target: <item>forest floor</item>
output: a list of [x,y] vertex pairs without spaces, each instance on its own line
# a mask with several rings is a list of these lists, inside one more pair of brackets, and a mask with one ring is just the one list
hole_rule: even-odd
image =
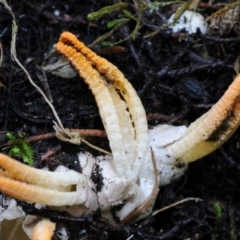
[[[133,1],[128,1],[127,9],[135,19],[131,18],[102,42],[90,47],[100,55],[106,58],[120,69],[138,92],[146,111],[149,127],[162,123],[176,125],[188,125],[211,108],[223,94],[230,84],[236,74],[234,68],[240,53],[240,36],[232,30],[222,36],[203,35],[199,32],[189,35],[185,33],[174,34],[163,25],[181,3],[170,4],[155,10],[145,9],[140,22],[141,26],[134,38],[127,38],[135,28],[138,11]],[[60,214],[54,221],[64,221],[73,240],[83,239],[126,239],[133,234],[136,239],[240,239],[240,155],[239,146],[240,131],[238,130],[225,144],[212,154],[190,165],[188,170],[182,178],[161,189],[157,198],[154,209],[159,209],[189,197],[200,198],[201,202],[190,201],[178,205],[149,218],[141,227],[136,223],[120,228],[111,225],[105,220],[99,218],[87,219],[84,224]],[[82,0],[57,1],[49,0],[32,1],[28,0],[19,1],[11,0],[11,6],[16,18],[19,29],[16,42],[17,56],[27,69],[36,84],[43,88],[41,81],[42,72],[38,67],[57,57],[57,53],[49,54],[63,31],[69,31],[77,35],[86,45],[90,45],[99,37],[110,31],[107,24],[117,19],[126,18],[120,10],[110,13],[97,20],[89,21],[86,15],[118,1],[104,0],[100,1]],[[53,113],[37,90],[30,84],[24,72],[11,60],[10,49],[12,20],[8,10],[0,6],[0,42],[2,46],[3,58],[0,69],[0,151],[7,153],[6,147],[7,143],[6,133],[23,134],[27,137],[53,132],[52,123]],[[76,76],[71,79],[65,79],[47,72],[46,75],[55,108],[64,126],[73,129],[103,129],[94,98],[85,83]],[[47,165],[52,170],[61,163],[73,168],[73,163],[65,155],[73,155],[82,150],[94,152],[84,144],[79,146],[66,143],[54,138],[31,142],[34,152],[34,166],[40,168]],[[201,1],[198,8],[206,18],[220,8],[219,3],[227,3],[227,1],[214,2],[211,6],[207,1]],[[108,148],[107,138],[92,137],[87,140],[100,147]],[[55,153],[49,157],[42,157],[50,148]],[[154,36],[148,37],[153,31],[158,31]]]

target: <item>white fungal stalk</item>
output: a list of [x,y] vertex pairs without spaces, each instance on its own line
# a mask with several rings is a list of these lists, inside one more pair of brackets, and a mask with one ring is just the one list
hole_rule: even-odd
[[[157,126],[147,131],[146,115],[140,100],[132,86],[117,68],[106,60],[96,55],[82,43],[77,40],[75,36],[69,33],[63,33],[57,45],[57,50],[66,56],[92,90],[99,108],[100,114],[109,139],[112,155],[93,157],[89,152],[79,153],[78,157],[81,168],[81,174],[60,165],[55,172],[33,169],[18,162],[5,155],[0,154],[0,190],[10,196],[27,202],[43,204],[58,211],[64,211],[75,217],[94,215],[97,210],[104,217],[108,218],[112,223],[125,224],[147,216],[151,212],[160,185],[164,185],[181,176],[187,168],[187,164],[213,151],[229,138],[239,125],[240,119],[240,102],[239,98],[240,84],[240,76],[238,76],[220,100],[212,109],[197,120],[188,127],[182,126],[177,127],[166,125]],[[44,239],[49,240],[55,226],[46,219],[31,218],[27,217],[23,226],[28,235],[32,239],[37,239],[42,228],[48,228]],[[0,220],[7,214],[9,219],[17,217],[10,208],[0,210]],[[13,209],[17,209],[16,203]]]

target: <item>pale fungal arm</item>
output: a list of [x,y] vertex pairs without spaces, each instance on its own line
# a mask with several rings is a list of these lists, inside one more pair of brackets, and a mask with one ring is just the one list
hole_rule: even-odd
[[16,179],[22,182],[28,182],[37,186],[46,187],[53,189],[59,189],[64,190],[64,188],[72,185],[76,185],[77,183],[86,181],[84,177],[72,170],[68,170],[68,172],[60,172],[56,173],[37,169],[24,165],[16,161],[5,155],[0,154],[0,166],[5,171],[0,171],[0,176],[10,178]]
[[56,46],[57,51],[66,56],[76,69],[92,91],[97,103],[102,120],[108,137],[114,160],[118,165],[118,169],[123,175],[128,167],[125,163],[127,162],[128,156],[125,152],[125,145],[126,143],[124,138],[125,136],[123,131],[120,126],[117,110],[112,98],[112,95],[108,87],[108,84],[104,78],[93,68],[91,64],[81,52],[71,46],[68,45],[63,42],[59,41]]
[[[134,128],[133,128],[131,119],[130,114],[127,110],[127,106],[125,102],[121,99],[120,99],[118,94],[116,90],[113,85],[110,84],[108,87],[111,93],[114,104],[116,106],[119,123],[121,129],[124,137],[124,143],[125,152],[127,152],[126,157],[129,161],[133,160],[134,158],[134,151],[136,144]],[[129,169],[131,165],[126,163],[128,162],[124,159],[121,161],[122,165],[121,165],[125,170],[125,171]]]
[[33,229],[32,236],[32,240],[51,240],[54,233],[55,228],[55,224],[53,223],[48,219],[44,219],[42,220],[36,224],[36,225]]
[[[43,204],[51,206],[56,206],[77,205],[81,204],[87,208],[94,202],[92,210],[94,211],[98,207],[94,205],[97,200],[97,198],[94,187],[89,179],[90,175],[84,168],[88,168],[92,169],[93,163],[92,165],[93,160],[91,155],[84,155],[87,159],[84,163],[83,174],[78,173],[62,166],[59,172],[51,172],[38,169],[34,169],[27,166],[12,159],[4,154],[0,154],[0,167],[7,170],[0,173],[0,190],[5,193],[11,196],[24,201]],[[42,184],[41,181],[45,182],[44,177],[49,178],[48,184]],[[86,210],[82,209],[77,213],[81,216],[82,212]],[[64,183],[64,177],[68,185]]]
[[191,162],[196,160],[212,152],[229,139],[229,138],[234,132],[238,127],[240,123],[240,75],[238,75],[223,96],[209,111],[194,122],[188,127],[183,137],[179,140],[170,145],[165,148],[167,152],[172,155],[177,159],[183,162]]
[[153,151],[157,166],[160,171],[160,186],[168,184],[175,179],[179,178],[184,173],[187,168],[188,163],[196,160],[207,155],[215,150],[225,142],[234,132],[238,127],[240,123],[240,75],[238,75],[220,100],[207,112],[189,126],[190,127],[180,126],[160,125],[155,127],[149,131],[150,138],[149,143]]
[[[98,71],[100,73],[105,77],[108,82],[112,83],[115,88],[118,89],[123,98],[126,102],[133,122],[135,134],[136,146],[134,150],[134,159],[124,158],[120,159],[114,157],[115,164],[118,169],[120,169],[120,173],[125,176],[130,180],[135,182],[137,179],[142,166],[143,166],[145,159],[145,155],[148,150],[147,147],[148,139],[146,114],[141,102],[136,92],[132,86],[117,67],[112,64],[105,59],[100,57],[88,48],[81,42],[76,38],[76,36],[68,32],[62,33],[58,43],[56,49],[67,57],[66,51],[61,51],[61,45],[71,46],[83,55]],[[126,168],[122,168],[123,165],[128,165],[128,171],[126,171]],[[72,59],[67,58],[73,63]],[[112,149],[113,153],[115,149]]]
[[0,190],[5,193],[17,199],[22,200],[27,202],[38,203],[55,206],[69,205],[73,205],[76,201],[77,197],[76,192],[62,192],[54,190],[52,190],[29,184],[22,182],[17,181],[10,178],[0,176]]

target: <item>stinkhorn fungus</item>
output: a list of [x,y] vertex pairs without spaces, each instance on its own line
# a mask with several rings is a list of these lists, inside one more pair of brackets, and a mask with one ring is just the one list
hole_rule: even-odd
[[[96,100],[103,123],[108,137],[112,155],[95,157],[87,152],[78,153],[78,157],[82,172],[76,172],[60,165],[54,173],[44,170],[37,170],[24,165],[0,153],[0,190],[12,197],[28,202],[42,204],[59,211],[64,211],[75,217],[94,215],[96,211],[113,223],[118,224],[125,224],[146,217],[151,211],[158,192],[159,186],[164,185],[181,176],[187,168],[188,163],[197,160],[213,151],[226,141],[237,128],[240,121],[240,101],[239,97],[240,87],[240,74],[234,81],[224,95],[209,111],[194,122],[189,127],[181,126],[159,125],[148,129],[145,111],[135,90],[119,70],[105,59],[98,56],[77,39],[74,35],[68,32],[63,32],[55,49],[68,59],[89,86]],[[92,177],[95,173],[102,178],[101,184]],[[45,228],[42,224],[38,223],[33,231],[38,227]],[[35,239],[32,235],[28,232],[29,237]],[[2,209],[2,213],[7,210]]]

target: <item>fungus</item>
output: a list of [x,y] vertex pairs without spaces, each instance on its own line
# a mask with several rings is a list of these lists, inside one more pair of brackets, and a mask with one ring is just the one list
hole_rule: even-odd
[[[72,34],[63,32],[57,45],[57,50],[69,59],[80,75],[89,86],[95,96],[113,155],[94,157],[89,153],[83,152],[78,154],[79,162],[82,169],[80,174],[61,165],[54,173],[44,170],[38,170],[22,164],[0,153],[0,190],[13,197],[27,202],[43,204],[57,211],[65,211],[76,217],[93,215],[98,208],[102,217],[108,218],[110,222],[117,224],[125,224],[146,217],[151,211],[158,192],[158,187],[165,184],[182,175],[187,168],[188,163],[204,156],[213,151],[226,141],[237,128],[240,121],[239,101],[240,81],[240,74],[234,81],[220,100],[209,111],[194,122],[187,129],[184,125],[178,127],[166,125],[159,125],[147,131],[146,114],[135,90],[119,70],[105,59],[98,56],[89,49]],[[94,173],[102,177],[101,184],[93,178]],[[44,227],[45,221],[50,224],[48,219],[36,226],[36,229]]]
[[207,33],[208,25],[205,21],[204,17],[199,13],[192,11],[186,10],[174,24],[174,21],[175,13],[169,18],[168,23],[172,25],[168,26],[171,28],[174,33],[184,30],[189,34],[196,33],[198,28],[199,28],[202,34],[206,34]]
[[48,219],[43,219],[37,223],[33,229],[32,236],[32,240],[48,240],[52,238],[55,228],[55,224],[53,223]]

